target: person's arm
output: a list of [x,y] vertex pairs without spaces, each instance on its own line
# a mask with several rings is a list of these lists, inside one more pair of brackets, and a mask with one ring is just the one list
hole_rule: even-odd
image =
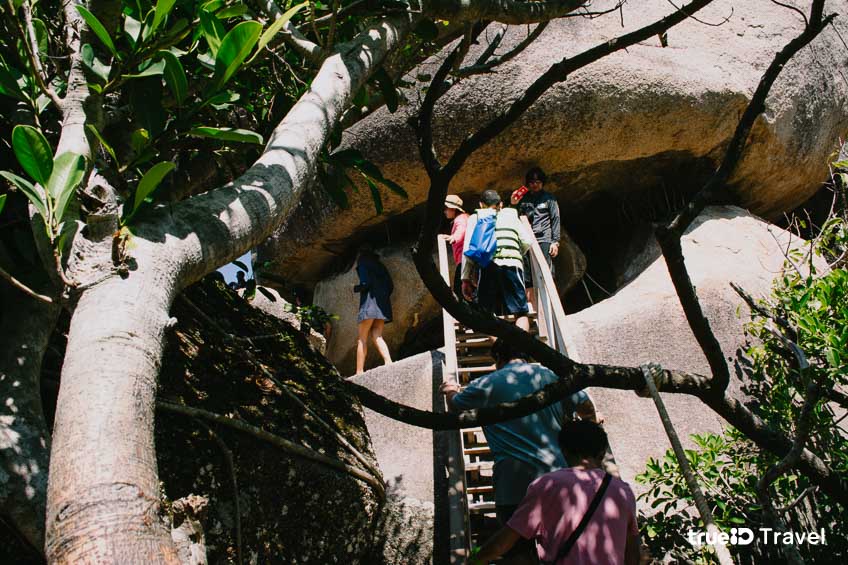
[[482,547],[479,553],[470,560],[470,565],[487,565],[511,549],[517,543],[521,536],[516,532],[507,526],[503,526],[500,530],[493,535]]
[[529,251],[533,237],[533,235],[524,223],[519,216],[518,220],[517,231],[519,236],[519,240],[520,250],[523,256]]
[[625,565],[638,565],[640,562],[641,541],[639,535],[636,517],[636,506],[635,497],[629,486],[625,484],[626,489],[627,511],[629,518],[627,528],[627,534],[624,559]]
[[575,410],[576,415],[582,420],[587,420],[599,424],[603,424],[603,418],[596,408],[591,399],[586,395],[585,399],[577,404]]
[[[471,281],[471,275],[474,270],[474,266],[471,260],[465,256],[465,252],[468,251],[468,246],[472,238],[466,237],[462,244],[462,281]],[[474,214],[468,217],[468,222],[465,227],[465,234],[474,233],[474,228],[477,224],[477,214]]]
[[439,390],[445,397],[449,411],[453,412],[457,410],[453,402],[455,396],[461,392],[461,386],[457,382],[451,381],[445,381],[440,385]]
[[359,280],[359,284],[354,287],[354,292],[366,292],[370,287],[370,279],[368,270],[365,264],[361,263],[358,263],[356,268]]
[[555,197],[551,197],[548,205],[549,209],[551,225],[552,241],[550,248],[550,253],[551,257],[557,257],[559,249],[559,244],[561,237],[561,225],[559,205]]
[[464,248],[464,239],[465,237],[468,219],[468,215],[464,214],[460,214],[455,217],[452,233],[449,239],[449,243],[462,242]]

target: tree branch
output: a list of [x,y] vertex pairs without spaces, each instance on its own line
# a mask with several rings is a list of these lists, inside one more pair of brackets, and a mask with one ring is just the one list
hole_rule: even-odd
[[62,102],[56,92],[48,83],[48,79],[40,60],[38,48],[32,16],[32,7],[28,0],[22,3],[21,8],[23,12],[26,31],[20,30],[24,43],[28,58],[38,85],[44,94],[49,97],[59,110],[62,111]]
[[348,474],[372,487],[380,500],[385,500],[385,488],[380,479],[371,474],[337,459],[332,458],[237,419],[230,418],[201,409],[161,400],[156,403],[158,409],[206,420],[227,426],[240,432],[248,434],[273,445],[293,455],[316,462],[325,466]]
[[790,41],[775,57],[762,77],[754,94],[739,122],[719,168],[704,187],[694,196],[669,225],[655,227],[655,234],[662,251],[669,274],[690,328],[709,364],[714,377],[714,390],[716,394],[722,393],[729,384],[730,374],[721,345],[712,330],[709,321],[703,311],[686,267],[682,251],[681,238],[691,223],[709,202],[721,191],[740,160],[750,132],[756,119],[765,109],[765,101],[771,88],[785,65],[797,52],[815,38],[834,16],[822,17],[824,0],[814,0],[811,10],[810,23],[799,36]]
[[835,14],[823,17],[824,0],[813,0],[809,22],[802,33],[791,41],[777,53],[761,79],[739,122],[719,168],[702,190],[697,193],[666,228],[680,237],[708,203],[712,202],[724,188],[740,159],[752,128],[758,116],[765,111],[765,102],[770,90],[780,73],[793,56],[812,41],[834,18]]
[[706,358],[713,376],[713,388],[717,394],[722,393],[727,387],[730,381],[730,373],[721,345],[712,330],[709,321],[703,312],[695,288],[690,279],[683,255],[680,237],[660,226],[656,226],[655,234],[662,251],[668,271],[680,303],[690,328],[694,336]]
[[[324,59],[324,54],[321,46],[309,40],[289,21],[278,32],[285,42],[287,44],[310,63],[315,66],[319,66]],[[260,0],[259,4],[262,9],[272,20],[276,20],[283,15],[283,12],[274,0]]]
[[53,303],[54,299],[46,295],[40,294],[33,290],[6,271],[0,266],[0,276],[8,282],[14,287],[31,297],[45,303]]
[[[511,50],[504,54],[490,59],[491,53],[485,53],[472,65],[461,68],[454,74],[459,77],[465,77],[490,71],[496,67],[510,60],[519,54],[536,39],[537,39],[548,25],[550,21],[543,21],[537,25],[531,33],[523,40]],[[493,46],[492,53],[499,43],[502,35],[498,35],[492,42],[489,47]]]
[[586,0],[550,0],[534,2],[524,2],[517,0],[422,0],[423,13],[428,16],[453,22],[489,20],[509,24],[523,24],[536,23],[565,16],[587,4]]
[[[800,459],[812,428],[814,409],[818,402],[820,395],[819,387],[815,384],[810,384],[807,389],[806,398],[796,428],[796,436],[788,453],[778,462],[770,467],[757,483],[757,491],[758,499],[763,508],[764,519],[778,532],[785,532],[785,527],[784,521],[775,508],[769,492],[770,486],[783,474],[791,468],[796,466]],[[798,564],[803,564],[804,562],[796,546],[792,543],[783,545],[783,552],[789,563]]]

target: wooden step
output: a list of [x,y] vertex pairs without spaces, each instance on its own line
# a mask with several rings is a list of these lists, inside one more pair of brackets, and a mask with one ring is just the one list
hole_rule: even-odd
[[473,364],[486,363],[491,364],[494,362],[494,358],[490,355],[486,354],[479,354],[477,355],[458,356],[457,359],[458,364]]
[[479,462],[469,463],[465,465],[465,472],[474,472],[481,471],[492,470],[494,466],[494,461],[477,461]]
[[456,347],[457,351],[470,349],[487,348],[491,348],[492,342],[493,344],[493,339],[489,338],[489,339],[478,340],[474,341],[458,341]]
[[485,485],[483,486],[470,486],[466,487],[466,493],[471,494],[479,494],[494,493],[494,485]]
[[496,509],[494,501],[482,501],[478,502],[473,502],[468,504],[468,509],[470,513],[480,514],[485,513],[494,512]]
[[460,373],[472,374],[483,373],[488,373],[496,370],[496,366],[493,364],[491,365],[459,368],[458,371]]
[[463,448],[463,455],[482,455],[491,453],[489,446],[480,446],[476,447]]

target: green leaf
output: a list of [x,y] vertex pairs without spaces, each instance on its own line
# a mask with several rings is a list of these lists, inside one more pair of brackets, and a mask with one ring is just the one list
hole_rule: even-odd
[[0,171],[0,175],[12,183],[27,196],[43,218],[47,221],[47,205],[42,193],[29,181],[19,176],[7,171]]
[[76,189],[84,177],[86,165],[85,158],[81,155],[70,152],[65,152],[55,158],[53,164],[53,170],[46,187],[48,194],[54,201],[53,215],[57,224],[61,222],[68,205]]
[[168,15],[172,10],[175,4],[176,0],[158,0],[156,3],[153,20],[149,30],[145,34],[146,36],[151,37],[163,22]]
[[158,163],[152,167],[144,174],[137,187],[134,198],[132,211],[126,221],[131,219],[144,201],[159,185],[163,179],[176,165],[172,162],[167,161]]
[[201,29],[209,47],[213,57],[216,56],[226,32],[220,21],[210,12],[204,8],[199,11],[199,18]]
[[213,90],[216,90],[225,84],[238,70],[256,44],[261,33],[262,27],[257,21],[246,21],[238,24],[225,36],[216,55],[214,82]]
[[108,81],[109,75],[111,71],[111,67],[104,64],[95,56],[94,51],[91,45],[86,43],[81,47],[81,59],[84,66],[97,77],[101,79],[104,83]]
[[120,60],[121,58],[116,49],[112,39],[106,29],[94,14],[93,14],[82,5],[77,5],[76,8],[85,21],[88,26],[92,31],[116,59]]
[[222,141],[230,141],[246,143],[263,144],[263,137],[259,134],[250,130],[231,128],[221,128],[205,126],[201,126],[191,130],[187,133],[193,136],[211,138]]
[[308,4],[308,2],[303,2],[292,7],[275,20],[262,34],[257,45],[257,53],[260,52],[298,11]]
[[48,51],[48,34],[46,25],[43,20],[34,17],[32,20],[38,50],[41,55],[46,55]]
[[217,18],[222,19],[226,19],[240,16],[248,12],[248,7],[241,3],[240,3],[233,6],[225,8],[219,11],[215,14]]
[[392,181],[383,177],[375,179],[382,184],[391,190],[391,191],[405,199],[408,199],[408,193],[399,185],[393,181]]
[[135,74],[122,75],[122,78],[140,78],[163,75],[165,71],[166,62],[163,60],[151,63],[142,70]]
[[141,33],[142,23],[138,20],[127,15],[124,20],[124,31],[133,46],[135,46]]
[[1,195],[0,196],[0,212],[1,214],[5,206],[7,195],[5,194]]
[[165,82],[174,95],[178,105],[182,104],[186,97],[188,92],[188,88],[187,79],[182,65],[176,55],[168,51],[160,51],[159,54],[163,59],[165,63],[164,74]]
[[4,60],[0,56],[0,94],[2,94],[19,100],[26,101],[27,99],[19,87],[17,80],[12,72],[13,68],[7,65]]
[[86,129],[94,135],[104,149],[105,149],[112,159],[114,164],[117,166],[119,163],[115,153],[112,147],[105,140],[97,129],[93,124],[86,124]]
[[381,215],[383,212],[383,205],[381,196],[377,186],[369,177],[365,176],[365,179],[368,185],[372,198],[374,202],[375,208],[377,215]]
[[25,172],[32,178],[44,186],[50,177],[53,167],[52,151],[49,144],[41,132],[32,126],[18,125],[12,131],[12,144],[15,155]]
[[362,155],[361,152],[355,149],[345,149],[332,153],[329,158],[333,162],[348,167],[355,167],[366,161]]
[[399,96],[391,78],[384,67],[380,67],[372,76],[372,80],[376,82],[382,94],[387,107],[391,114],[397,110],[399,103]]
[[147,147],[150,138],[149,133],[146,129],[140,128],[132,132],[131,137],[131,147],[134,153],[139,154]]

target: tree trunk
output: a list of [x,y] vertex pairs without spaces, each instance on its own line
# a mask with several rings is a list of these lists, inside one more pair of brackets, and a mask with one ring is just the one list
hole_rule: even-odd
[[42,553],[44,545],[44,523],[46,502],[50,439],[42,408],[40,389],[40,376],[43,355],[59,314],[59,306],[28,298],[19,291],[3,285],[5,291],[2,296],[3,314],[0,325],[8,331],[0,349],[0,444],[0,505],[6,518],[38,553]]
[[49,563],[114,563],[129,564],[178,563],[177,553],[166,524],[161,520],[157,464],[153,442],[154,404],[165,331],[175,287],[175,272],[167,258],[154,256],[158,246],[142,241],[137,244],[139,270],[131,271],[128,278],[111,277],[83,292],[72,319],[57,404],[48,493],[46,551]]

